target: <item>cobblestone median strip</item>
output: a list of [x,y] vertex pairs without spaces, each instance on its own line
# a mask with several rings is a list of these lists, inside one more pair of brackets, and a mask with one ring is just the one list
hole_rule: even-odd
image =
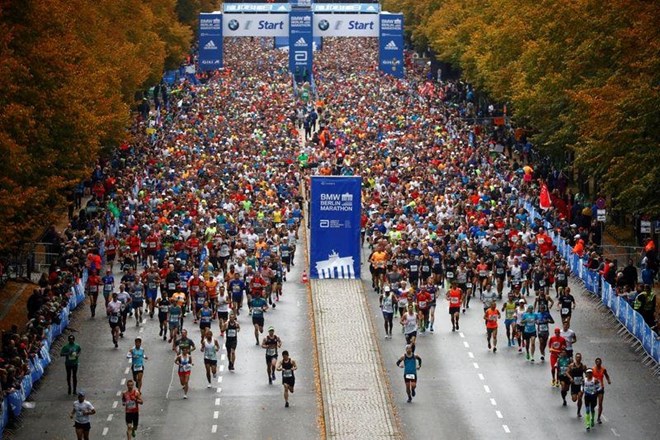
[[401,438],[387,387],[388,382],[384,374],[363,291],[361,280],[313,280],[311,284],[317,332],[317,341],[320,361],[322,393],[325,405],[327,437],[331,439],[363,439],[386,438],[397,439]]

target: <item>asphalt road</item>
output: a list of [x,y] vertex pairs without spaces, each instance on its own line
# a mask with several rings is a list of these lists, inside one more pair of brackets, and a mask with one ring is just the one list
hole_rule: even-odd
[[[503,320],[500,321],[498,352],[488,351],[481,302],[473,300],[472,306],[460,319],[460,331],[452,333],[447,301],[443,298],[438,302],[434,333],[421,334],[418,338],[416,353],[424,360],[420,371],[417,395],[411,404],[407,403],[402,371],[394,363],[404,353],[405,339],[396,321],[392,340],[385,339],[382,316],[378,306],[378,296],[371,287],[371,280],[364,281],[377,332],[379,344],[393,390],[394,401],[401,420],[403,435],[408,439],[508,439],[573,439],[582,437],[608,439],[655,439],[660,431],[660,383],[640,361],[638,356],[617,332],[609,318],[609,312],[598,310],[596,301],[576,284],[571,285],[577,304],[571,326],[579,340],[574,346],[575,352],[582,352],[585,365],[593,366],[595,357],[601,357],[612,379],[612,385],[607,385],[604,403],[603,422],[587,434],[581,419],[577,419],[575,403],[562,408],[559,388],[552,388],[549,362],[540,362],[538,350],[534,364],[525,360],[515,347],[508,348]],[[551,314],[558,320],[557,311]]]
[[[171,346],[158,337],[158,321],[147,318],[143,326],[136,327],[134,318],[129,318],[125,335],[117,350],[112,344],[107,321],[99,314],[92,320],[87,306],[76,311],[71,325],[82,349],[78,388],[84,390],[98,412],[92,419],[92,438],[125,438],[124,412],[118,393],[125,389],[125,382],[130,376],[126,354],[136,336],[141,334],[146,355],[143,391],[144,404],[140,411],[140,425],[136,438],[176,440],[195,439],[309,439],[318,437],[316,396],[306,287],[300,283],[304,254],[301,250],[284,286],[284,293],[275,310],[269,310],[265,317],[266,326],[273,325],[283,342],[282,350],[287,349],[298,364],[295,394],[290,396],[291,407],[285,409],[280,374],[273,385],[269,385],[266,375],[265,350],[255,345],[250,316],[245,313],[238,316],[242,327],[239,337],[235,372],[228,372],[223,340],[218,339],[223,348],[218,375],[211,389],[207,388],[202,355],[199,350],[193,353],[194,362],[187,401],[183,395],[174,366],[174,356]],[[34,396],[35,409],[25,409],[21,425],[12,438],[23,440],[50,440],[76,438],[68,415],[75,397],[67,395],[63,360],[55,359]],[[189,336],[199,347],[200,331],[189,314],[183,326],[189,330]],[[218,336],[217,325],[214,320],[213,334]]]

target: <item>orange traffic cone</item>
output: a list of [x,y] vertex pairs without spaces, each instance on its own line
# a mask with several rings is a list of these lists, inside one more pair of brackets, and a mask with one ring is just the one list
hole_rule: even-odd
[[307,271],[303,271],[302,276],[302,283],[305,284],[308,282],[308,276],[306,272]]

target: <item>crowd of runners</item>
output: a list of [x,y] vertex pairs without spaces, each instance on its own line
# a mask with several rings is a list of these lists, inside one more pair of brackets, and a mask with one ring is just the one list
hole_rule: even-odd
[[[269,316],[285,293],[284,281],[298,251],[306,178],[312,173],[363,176],[363,243],[375,292],[380,295],[386,338],[405,337],[405,352],[396,363],[403,369],[409,403],[416,394],[417,371],[423,363],[417,350],[421,332],[460,331],[460,319],[484,319],[484,343],[494,354],[498,349],[498,330],[503,320],[508,350],[517,350],[527,362],[547,362],[552,386],[560,388],[563,406],[569,393],[581,417],[583,401],[587,430],[600,420],[605,383],[611,380],[600,359],[588,369],[573,346],[578,340],[570,322],[577,304],[569,286],[569,271],[540,222],[532,222],[518,201],[537,194],[536,178],[554,171],[534,171],[526,161],[527,141],[521,134],[502,127],[475,126],[465,116],[470,111],[469,89],[460,82],[429,83],[421,71],[410,70],[405,81],[380,75],[376,69],[376,43],[362,39],[326,40],[314,63],[316,91],[307,103],[294,98],[286,67],[288,55],[272,49],[270,40],[225,40],[226,69],[200,79],[200,85],[186,81],[175,85],[169,93],[169,105],[149,120],[138,119],[127,141],[109,161],[100,163],[92,177],[93,196],[65,231],[69,242],[60,265],[54,264],[50,275],[68,264],[86,267],[90,316],[108,320],[108,343],[128,354],[133,376],[121,398],[126,409],[127,439],[136,434],[145,361],[175,363],[184,399],[188,396],[190,375],[199,357],[210,387],[217,372],[218,354],[224,344],[230,372],[240,360],[237,333],[253,332],[255,345],[265,350],[267,379],[271,385],[280,371],[286,407],[294,390],[296,363],[270,324],[278,318]],[[172,359],[154,355],[149,346],[157,342],[138,339],[122,343],[127,326],[158,325],[160,344],[171,343]],[[68,392],[79,396],[73,412],[79,439],[88,435],[93,407],[72,381]],[[583,224],[573,239],[589,242],[591,225]],[[569,195],[559,176],[553,188],[563,197]],[[435,312],[445,298],[450,318]]]

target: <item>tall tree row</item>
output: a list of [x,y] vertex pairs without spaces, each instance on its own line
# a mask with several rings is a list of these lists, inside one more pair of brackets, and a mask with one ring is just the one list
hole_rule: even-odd
[[[129,122],[135,92],[158,82],[164,69],[176,68],[187,53],[193,37],[192,23],[180,20],[178,8],[192,0],[0,0],[0,140],[0,249],[10,249],[24,241],[30,241],[60,210],[66,190],[89,174],[103,147],[112,147],[122,140]],[[196,15],[204,2],[193,2],[191,14]]]
[[406,24],[415,46],[432,48],[439,58],[460,67],[466,80],[489,93],[493,98],[510,104],[516,124],[527,126],[533,133],[533,140],[545,153],[559,156],[570,150],[575,153],[575,166],[602,183],[604,191],[612,196],[619,210],[660,215],[660,69],[660,2],[643,0],[539,0],[535,2],[524,0],[385,0],[385,7],[392,11],[401,10],[406,14]]

